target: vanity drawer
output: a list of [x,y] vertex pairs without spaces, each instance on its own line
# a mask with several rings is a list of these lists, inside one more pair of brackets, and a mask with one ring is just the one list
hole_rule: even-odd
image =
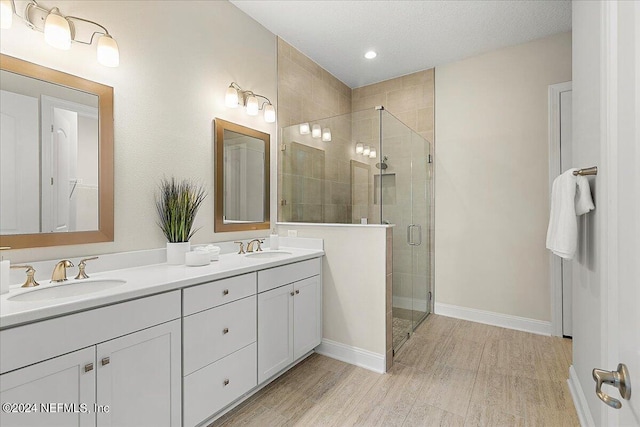
[[264,270],[258,272],[258,292],[264,292],[274,288],[320,274],[321,268],[321,258],[315,258],[313,259],[299,262],[291,264]]
[[185,377],[183,389],[184,396],[183,415],[184,426],[194,426],[217,412],[250,390],[257,385],[257,355],[256,342],[208,366]]
[[246,298],[189,316],[183,319],[184,376],[189,374],[238,350],[256,341],[257,333],[257,295]]
[[183,290],[183,315],[185,316],[237,300],[252,295],[256,295],[256,273],[250,273],[242,275],[228,278],[188,288]]

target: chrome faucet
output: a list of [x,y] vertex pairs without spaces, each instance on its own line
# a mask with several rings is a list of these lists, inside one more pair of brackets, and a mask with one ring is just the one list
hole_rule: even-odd
[[75,266],[72,262],[68,260],[63,260],[58,262],[54,268],[51,280],[51,282],[62,282],[67,280],[66,272],[66,268]]
[[252,239],[247,245],[246,253],[247,252],[254,252],[254,243],[257,246],[255,251],[257,252],[262,251],[261,247],[261,243],[265,242],[264,241],[263,239]]

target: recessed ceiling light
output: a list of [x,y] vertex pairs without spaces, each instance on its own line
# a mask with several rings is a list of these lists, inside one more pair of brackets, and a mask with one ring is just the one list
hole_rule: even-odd
[[364,56],[368,59],[372,59],[376,57],[377,55],[378,54],[374,51],[367,51]]

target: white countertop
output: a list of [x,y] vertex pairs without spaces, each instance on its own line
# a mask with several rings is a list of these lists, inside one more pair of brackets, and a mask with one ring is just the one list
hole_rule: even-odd
[[[292,254],[273,259],[255,259],[236,254],[224,254],[219,256],[219,260],[205,266],[191,267],[180,265],[156,264],[89,274],[91,280],[114,279],[127,280],[124,285],[88,294],[40,301],[13,301],[9,298],[19,293],[30,291],[17,287],[12,287],[9,293],[0,296],[0,330],[23,324],[69,314],[76,312],[178,289],[255,271],[323,256],[325,251],[318,249],[305,249],[289,247],[279,248]],[[41,282],[41,286],[47,286],[48,282]]]

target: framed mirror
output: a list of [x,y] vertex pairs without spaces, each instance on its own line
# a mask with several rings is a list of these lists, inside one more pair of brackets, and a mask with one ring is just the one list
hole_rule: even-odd
[[270,186],[269,182],[270,172],[270,138],[269,134],[216,118],[214,122],[215,130],[215,218],[214,231],[221,232],[266,229],[270,229],[269,205]]
[[9,246],[14,249],[114,241],[113,190],[113,89],[114,88],[5,55],[0,55],[0,131],[0,246]]

